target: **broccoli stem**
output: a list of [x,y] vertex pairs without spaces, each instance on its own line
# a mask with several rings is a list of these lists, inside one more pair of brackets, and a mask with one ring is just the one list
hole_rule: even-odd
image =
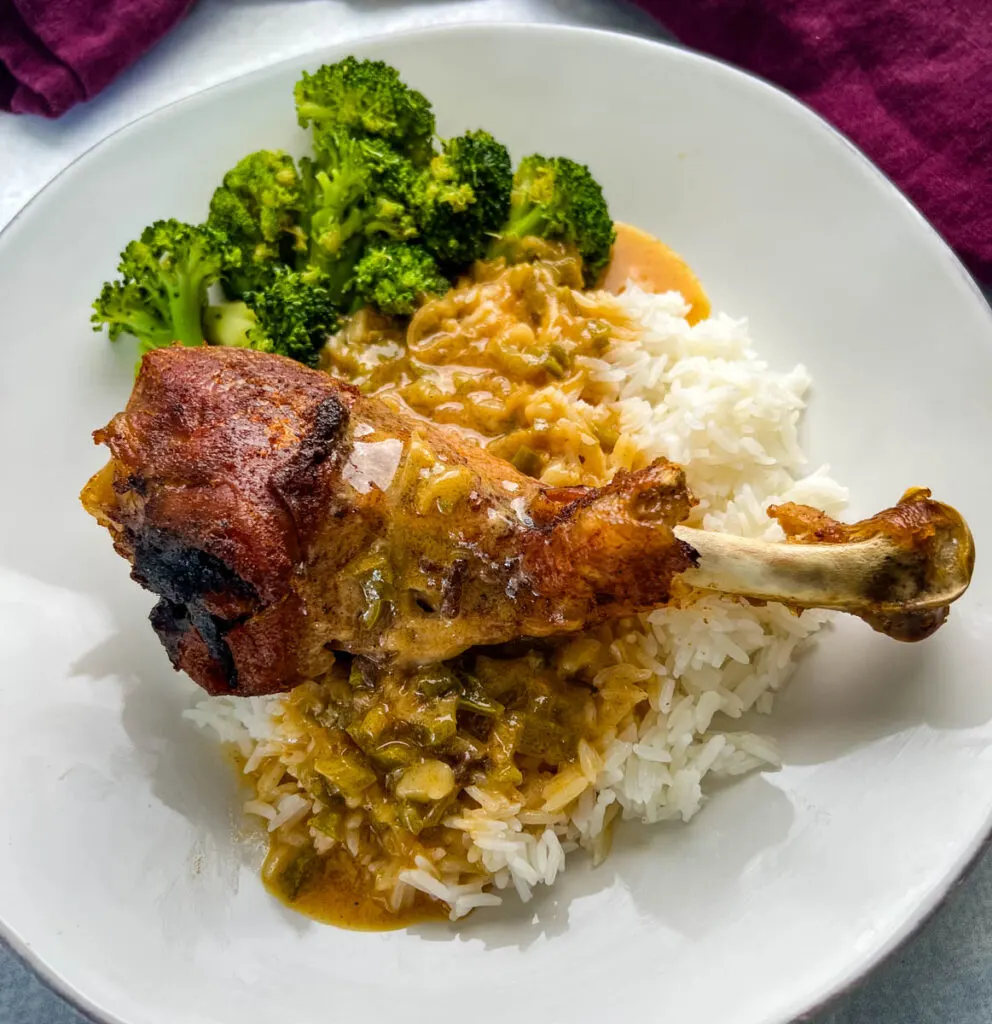
[[257,322],[255,315],[244,301],[232,301],[217,305],[207,306],[203,319],[204,334],[208,344],[229,347],[250,347],[248,334]]
[[170,312],[175,336],[172,340],[179,341],[186,346],[199,346],[203,341],[202,306],[199,288],[184,275],[176,287],[170,288],[169,297]]
[[538,206],[534,206],[526,213],[510,221],[504,233],[505,235],[515,238],[520,239],[533,235],[541,235],[539,229],[544,218],[544,211]]

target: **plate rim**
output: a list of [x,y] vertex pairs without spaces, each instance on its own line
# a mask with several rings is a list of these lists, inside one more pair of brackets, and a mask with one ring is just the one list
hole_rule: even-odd
[[[716,66],[732,80],[750,82],[766,92],[774,102],[801,109],[835,145],[839,144],[865,173],[875,178],[916,222],[939,253],[946,270],[955,275],[982,310],[992,339],[992,306],[968,268],[911,199],[859,147],[808,104],[767,79],[723,59],[664,38],[646,36],[629,29],[616,29],[518,19],[424,26],[360,34],[341,43],[326,42],[304,52],[243,71],[184,96],[169,101],[123,123],[83,150],[40,187],[0,229],[0,249],[13,228],[68,172],[122,134],[177,107],[279,69],[301,64],[332,51],[352,49],[387,40],[410,40],[438,36],[514,34],[524,30],[532,34],[585,36],[648,50],[665,50],[669,56],[690,64]],[[856,967],[835,983],[829,982],[810,995],[810,1004],[784,1018],[768,1018],[768,1024],[798,1024],[829,1008],[885,964],[922,931],[992,848],[992,812],[953,867],[932,889],[888,939],[862,958]],[[0,947],[12,953],[44,987],[93,1024],[134,1024],[99,1006],[67,980],[34,951],[31,943],[9,925],[0,906]]]

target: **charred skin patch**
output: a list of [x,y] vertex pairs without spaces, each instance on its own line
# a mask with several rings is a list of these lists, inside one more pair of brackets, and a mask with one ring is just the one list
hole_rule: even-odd
[[203,550],[191,547],[176,535],[160,529],[145,527],[134,539],[133,578],[146,588],[173,602],[184,604],[212,593],[232,593],[237,597],[256,600],[255,590],[221,560]]
[[318,406],[311,431],[301,442],[299,457],[301,461],[313,464],[319,464],[329,457],[347,424],[349,416],[348,410],[337,396],[331,395],[324,399]]
[[310,430],[302,437],[296,455],[273,477],[273,487],[286,499],[297,496],[312,487],[314,474],[321,465],[345,448],[345,435],[349,417],[348,409],[336,395],[328,395],[316,408]]
[[187,644],[194,636],[194,629],[209,658],[209,675],[202,684],[210,693],[235,692],[238,686],[238,675],[233,656],[223,636],[235,623],[211,615],[195,605],[177,604],[162,597],[151,611],[149,620],[165,649],[176,671],[186,668],[185,660],[189,657]]
[[[234,693],[241,689],[237,663],[227,639],[227,634],[264,607],[257,591],[225,562],[167,530],[144,526],[133,532],[133,579],[161,598],[149,617],[176,670],[192,671],[196,679],[210,691]],[[272,487],[291,512],[297,531],[306,524],[317,491],[315,477],[320,466],[341,452],[348,419],[348,408],[333,394],[321,401],[314,412],[312,424],[292,459],[272,479]]]
[[256,591],[220,559],[202,550],[191,547],[169,532],[147,527],[134,537],[133,546],[134,556],[132,577],[145,588],[159,595],[160,600],[150,614],[150,621],[176,668],[182,668],[183,647],[191,629],[195,629],[216,669],[214,673],[228,691],[236,691],[238,686],[237,668],[225,638],[228,631],[248,618],[260,605]]

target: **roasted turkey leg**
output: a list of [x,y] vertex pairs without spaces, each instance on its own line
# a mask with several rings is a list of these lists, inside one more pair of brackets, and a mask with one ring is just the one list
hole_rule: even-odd
[[325,671],[337,650],[400,663],[442,661],[474,645],[573,631],[611,616],[629,614],[670,601],[672,581],[693,562],[693,551],[670,531],[692,507],[681,468],[663,461],[597,489],[557,490],[543,486],[479,447],[358,393],[356,389],[289,360],[243,350],[181,347],[154,351],[145,357],[127,408],[94,437],[110,447],[113,460],[84,489],[82,502],[109,530],[138,582],[161,596],[151,620],[175,664],[211,692],[252,694],[283,690]]
[[[604,620],[691,598],[691,586],[712,587],[763,598],[847,608],[903,639],[927,632],[900,619],[907,593],[883,584],[891,575],[884,555],[855,602],[819,601],[809,586],[794,592],[796,582],[823,575],[821,550],[829,544],[842,556],[852,544],[873,544],[878,530],[843,527],[811,509],[783,508],[776,512],[787,533],[802,544],[754,546],[679,527],[693,505],[681,468],[662,460],[600,488],[550,489],[455,435],[292,361],[244,350],[176,347],[147,354],[126,409],[94,437],[111,448],[111,462],[83,489],[83,505],[111,532],[117,551],[132,563],[132,577],[161,597],[150,617],[174,664],[212,693],[256,694],[284,690],[326,671],[337,650],[400,664],[447,659],[474,645],[572,632]],[[968,530],[952,510],[919,496],[909,517],[893,510],[874,519],[903,524],[888,533],[896,561],[911,549],[922,580],[947,547],[933,540],[957,529],[959,552],[971,551]],[[774,587],[751,585],[762,559],[780,567],[785,549],[792,572],[770,572]],[[746,544],[748,576],[734,575],[734,544]],[[958,591],[967,585],[971,556],[957,558]],[[940,615],[912,600],[911,616]],[[803,551],[822,568],[803,573]]]

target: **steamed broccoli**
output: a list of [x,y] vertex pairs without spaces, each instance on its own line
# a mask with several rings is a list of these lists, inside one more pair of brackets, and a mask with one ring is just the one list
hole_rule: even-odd
[[378,138],[419,166],[425,166],[433,154],[434,117],[430,103],[422,94],[405,86],[395,69],[381,61],[359,60],[352,56],[335,64],[322,66],[313,74],[304,73],[295,90],[298,119],[302,128],[312,124],[314,145],[319,161],[324,149],[335,149],[342,134],[355,138]]
[[395,315],[411,315],[428,296],[443,294],[449,289],[449,281],[441,273],[429,252],[417,244],[391,244],[369,246],[355,270],[354,290],[359,301],[373,306],[383,313]]
[[503,244],[531,236],[562,242],[575,247],[583,258],[586,284],[593,284],[609,260],[615,234],[612,219],[600,186],[587,167],[564,157],[549,158],[533,155],[522,160],[514,176],[509,219],[502,232]]
[[423,234],[423,243],[446,268],[464,268],[484,255],[494,236],[507,220],[510,208],[510,196],[513,179],[511,162],[507,149],[487,132],[479,130],[445,141],[442,153],[436,156],[421,178],[417,192],[417,214]]
[[411,207],[419,167],[426,166],[433,152],[434,117],[428,100],[402,83],[396,70],[379,61],[359,61],[351,56],[336,64],[322,66],[313,75],[304,73],[295,90],[299,123],[312,126],[315,159],[301,162],[305,210],[302,225],[309,238],[307,261],[326,275],[326,285],[337,302],[347,305],[356,263],[369,239],[408,240],[419,232]]
[[390,147],[376,140],[365,140],[362,144],[363,157],[368,170],[369,190],[364,203],[365,214],[364,231],[369,238],[382,234],[391,240],[406,240],[417,236],[418,228],[413,212],[414,194],[419,176],[413,162],[397,153]]
[[328,170],[307,157],[300,160],[300,166],[305,208],[303,222],[308,238],[307,258],[298,262],[297,269],[304,270],[307,265],[312,265],[334,277],[336,290],[342,291],[361,249],[363,218],[362,201],[367,187],[368,173],[357,142],[341,142],[336,149],[335,158]]
[[305,221],[309,235],[308,262],[327,276],[327,286],[337,302],[346,303],[354,268],[367,241],[379,237],[392,240],[405,240],[416,236],[417,228],[411,210],[411,196],[417,175],[412,163],[378,140],[353,138],[338,134],[332,146],[322,151],[320,162],[301,162],[308,213]]
[[206,306],[203,316],[204,337],[208,345],[231,347],[257,347],[250,342],[249,333],[257,324],[257,316],[244,300],[232,300]]
[[302,274],[286,270],[278,273],[272,283],[264,291],[249,294],[245,300],[257,318],[257,326],[249,331],[249,337],[254,346],[289,357],[310,366],[317,366],[320,351],[328,335],[334,332],[338,325],[337,307],[323,280],[318,276]]
[[239,297],[248,291],[263,287],[277,267],[294,262],[296,252],[306,248],[305,238],[299,224],[302,211],[303,197],[299,177],[292,158],[285,152],[262,150],[248,155],[225,174],[222,186],[216,189],[211,200],[208,225],[227,234],[232,243],[241,249],[242,259],[239,266],[224,269],[223,282],[229,295]]
[[96,331],[106,324],[112,341],[125,331],[139,339],[143,352],[176,341],[192,346],[202,344],[202,318],[209,285],[217,280],[223,267],[236,267],[240,259],[239,250],[231,245],[225,235],[208,227],[193,226],[174,220],[161,220],[147,227],[138,240],[130,242],[122,253],[118,269],[121,279],[106,283],[93,305],[94,311],[91,320]]
[[[427,98],[404,84],[396,70],[382,62],[349,58],[304,75],[294,88],[299,124],[311,128],[314,153],[297,164],[285,152],[262,150],[248,155],[229,170],[212,197],[207,224],[197,227],[171,220],[154,223],[121,254],[120,279],[106,284],[94,305],[93,324],[108,326],[112,340],[125,330],[138,337],[144,350],[173,342],[235,345],[279,353],[314,366],[326,336],[337,328],[339,316],[366,303],[389,315],[410,316],[426,298],[447,291],[450,279],[479,258],[517,250],[521,239],[534,236],[571,245],[582,255],[586,280],[592,284],[609,258],[615,232],[602,192],[586,167],[564,158],[528,157],[513,175],[508,150],[485,131],[473,131],[435,145],[435,117]],[[218,281],[230,301],[208,306],[208,292]]]
[[336,330],[338,322],[337,308],[320,274],[304,274],[283,268],[276,271],[267,287],[260,291],[247,293],[244,300],[209,307],[205,320],[208,338],[212,344],[249,348],[279,354],[313,367],[317,366],[320,351],[328,335]]

